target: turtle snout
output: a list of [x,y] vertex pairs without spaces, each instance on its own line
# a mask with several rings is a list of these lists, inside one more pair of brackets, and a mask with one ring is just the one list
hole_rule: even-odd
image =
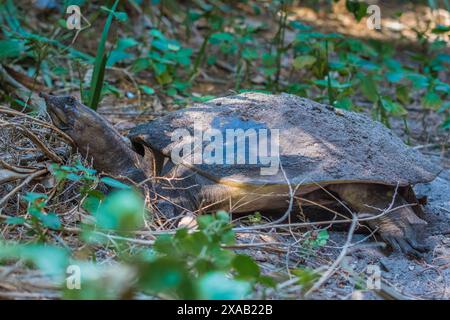
[[39,95],[41,97],[45,100],[46,106],[47,111],[51,118],[54,125],[63,130],[68,129],[69,120],[67,112],[65,103],[60,97],[42,92],[40,92]]
[[41,99],[42,97],[46,102],[50,101],[56,97],[56,95],[51,92],[48,93],[40,91],[38,95]]

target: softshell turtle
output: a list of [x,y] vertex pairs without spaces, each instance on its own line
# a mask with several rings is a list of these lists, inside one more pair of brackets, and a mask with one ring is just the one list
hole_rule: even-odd
[[[130,144],[101,116],[70,96],[41,95],[46,101],[48,111],[55,125],[67,133],[74,141],[81,154],[92,159],[95,169],[117,176],[127,177],[137,182],[146,181],[159,196],[157,207],[165,214],[172,217],[186,210],[193,212],[209,212],[221,209],[233,212],[269,211],[286,209],[294,189],[295,196],[320,202],[321,195],[330,194],[357,213],[366,213],[381,216],[366,223],[372,228],[376,228],[384,240],[396,250],[415,255],[427,248],[416,237],[416,226],[427,224],[419,217],[423,214],[411,186],[417,183],[432,181],[441,169],[423,157],[421,153],[407,146],[386,127],[363,114],[338,109],[303,98],[287,94],[274,95],[259,93],[245,93],[237,95],[219,98],[171,113],[132,129],[128,136]],[[244,148],[238,151],[238,139],[226,139],[229,132],[244,135]],[[255,150],[260,150],[269,157],[260,157],[256,163],[249,160]],[[205,153],[211,157],[200,159],[194,157]],[[381,210],[390,208],[388,214],[380,215]],[[218,148],[212,151],[211,145],[217,147],[223,144],[223,150]],[[257,136],[256,140],[250,137],[254,131]],[[271,157],[278,149],[279,157]],[[244,152],[238,162],[239,152]],[[182,149],[185,145],[193,148]]]

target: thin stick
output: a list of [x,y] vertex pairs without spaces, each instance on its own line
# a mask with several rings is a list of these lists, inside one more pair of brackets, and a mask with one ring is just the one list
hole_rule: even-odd
[[16,187],[12,190],[5,196],[1,199],[0,200],[0,207],[12,196],[17,192],[24,186],[37,177],[42,175],[48,172],[48,170],[46,169],[42,169],[31,174],[26,178]]
[[351,245],[351,241],[358,221],[356,214],[352,213],[352,222],[348,232],[347,238],[345,243],[338,257],[333,263],[321,277],[305,294],[305,298],[308,298],[312,293],[318,289],[334,274],[341,263],[343,259],[346,255],[349,247]]
[[23,113],[6,107],[1,107],[0,105],[0,113],[9,114],[7,115],[15,116],[19,116],[24,117],[43,126],[44,127],[51,129],[56,132],[65,140],[73,145],[74,144],[73,139],[61,130],[50,123],[48,123],[39,119],[35,118]]

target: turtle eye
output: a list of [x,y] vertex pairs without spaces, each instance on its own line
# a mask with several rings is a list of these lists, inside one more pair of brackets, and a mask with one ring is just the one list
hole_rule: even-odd
[[74,96],[67,96],[65,100],[65,105],[68,106],[73,107],[75,104],[77,100],[76,99]]

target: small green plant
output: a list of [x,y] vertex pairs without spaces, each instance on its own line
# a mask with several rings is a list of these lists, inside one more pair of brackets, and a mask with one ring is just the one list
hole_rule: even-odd
[[[175,95],[179,93],[185,94],[190,85],[183,77],[188,72],[188,68],[191,62],[192,49],[188,48],[183,48],[179,42],[175,40],[167,38],[159,29],[152,29],[150,32],[151,41],[148,50],[144,56],[142,56],[134,61],[132,69],[135,73],[148,69],[152,70],[158,84],[166,87],[166,91],[168,95]],[[153,94],[154,90],[146,85],[140,88],[147,94]],[[183,70],[185,71],[183,75]]]
[[302,289],[303,292],[307,292],[314,284],[320,277],[320,273],[310,268],[306,267],[304,268],[300,268],[292,270],[290,272],[298,278],[298,284],[301,285]]
[[[236,253],[222,247],[234,243],[235,236],[229,223],[229,215],[219,211],[216,215],[205,215],[198,219],[199,230],[192,232],[182,229],[173,234],[162,235],[158,237],[152,249],[142,248],[129,255],[126,241],[122,239],[122,246],[117,247],[119,260],[113,265],[97,265],[90,262],[71,259],[66,249],[48,245],[28,245],[0,244],[0,261],[7,260],[22,259],[41,269],[45,273],[58,279],[65,279],[68,265],[75,266],[81,270],[81,287],[76,290],[69,289],[65,280],[61,287],[65,297],[71,299],[109,299],[130,298],[140,292],[163,297],[191,299],[243,299],[251,293],[255,285],[274,287],[274,282],[272,278],[262,275],[258,265],[248,256]],[[131,191],[121,190],[107,197],[104,203],[98,211],[97,222],[101,228],[107,228],[111,231],[122,231],[126,228],[138,228],[142,220],[143,202],[139,197],[130,194]]]
[[[199,69],[202,65],[205,59],[208,44],[211,40],[211,37],[216,33],[220,33],[223,29],[226,23],[226,15],[230,10],[229,5],[212,2],[211,4],[201,1],[196,4],[198,4],[198,8],[189,9],[188,13],[186,16],[185,23],[189,28],[195,22],[201,19],[205,19],[208,23],[209,28],[203,38],[203,40],[195,59],[190,75],[191,82],[198,75]],[[207,61],[211,64],[213,62],[210,57]]]
[[46,241],[46,229],[59,230],[63,227],[62,226],[60,219],[55,213],[51,212],[46,208],[47,204],[48,196],[44,194],[29,192],[22,197],[22,200],[27,203],[27,214],[30,216],[22,217],[8,217],[5,222],[10,225],[23,225],[28,224],[32,226],[31,232],[36,235],[39,241]]
[[86,167],[79,160],[73,165],[65,165],[53,164],[50,166],[50,170],[57,182],[61,190],[67,181],[75,182],[79,184],[79,192],[83,200],[82,203],[83,208],[91,212],[95,211],[98,207],[101,201],[105,199],[105,194],[97,189],[98,184],[102,183],[111,188],[122,190],[131,190],[130,186],[122,182],[107,176],[101,178],[96,174],[96,170]]
[[121,15],[115,11],[120,0],[116,0],[111,9],[111,10],[105,8],[109,13],[108,17],[105,23],[100,41],[98,46],[96,58],[95,59],[93,72],[89,91],[89,95],[88,106],[93,109],[96,110],[100,101],[103,87],[104,75],[106,66],[108,59],[108,55],[105,51],[105,47],[109,32],[110,27],[112,23],[113,17],[122,17],[123,13],[120,13]]
[[329,237],[328,231],[326,229],[322,229],[322,230],[312,232],[307,239],[303,242],[304,247],[308,248],[315,249],[325,246],[328,241]]
[[364,2],[352,0],[346,0],[345,4],[348,11],[352,13],[357,21],[359,22],[361,19],[367,15],[367,12],[368,4]]
[[[159,235],[150,249],[145,246],[137,249],[129,237],[143,226],[147,213],[143,199],[139,193],[120,181],[107,177],[99,178],[94,171],[78,162],[71,166],[51,165],[51,172],[59,184],[70,182],[79,184],[84,200],[83,207],[92,215],[92,219],[81,222],[81,238],[87,249],[100,245],[114,251],[118,261],[109,266],[100,266],[91,261],[82,261],[71,258],[72,253],[55,245],[0,244],[0,260],[22,259],[39,268],[45,268],[45,273],[52,269],[51,274],[56,279],[64,279],[67,266],[72,265],[81,268],[81,290],[72,290],[67,288],[65,283],[61,284],[65,298],[84,299],[105,299],[130,298],[139,292],[164,297],[194,299],[242,299],[251,293],[255,286],[274,286],[272,278],[263,275],[255,261],[248,256],[236,253],[225,247],[235,243],[235,236],[228,213],[222,212],[197,218],[198,230],[179,229],[173,234]],[[48,198],[45,194],[29,193],[24,198],[28,203],[28,213],[32,218],[6,222],[12,224],[30,224],[43,240],[47,230],[59,230],[63,227],[56,214],[47,212]],[[114,190],[106,195],[96,189],[99,182],[107,185]],[[54,256],[56,261],[43,261],[44,257]],[[112,236],[115,242],[109,242]]]
[[142,264],[140,269],[144,274],[142,280],[143,289],[147,288],[151,292],[164,292],[177,298],[194,299],[241,299],[250,293],[252,286],[258,283],[266,285],[273,285],[271,279],[262,275],[257,264],[248,256],[237,254],[221,246],[235,243],[235,236],[229,221],[229,216],[224,212],[219,212],[214,215],[206,215],[198,218],[199,231],[191,233],[186,229],[178,230],[175,235],[167,235],[161,236],[155,241],[154,252],[155,256]]

